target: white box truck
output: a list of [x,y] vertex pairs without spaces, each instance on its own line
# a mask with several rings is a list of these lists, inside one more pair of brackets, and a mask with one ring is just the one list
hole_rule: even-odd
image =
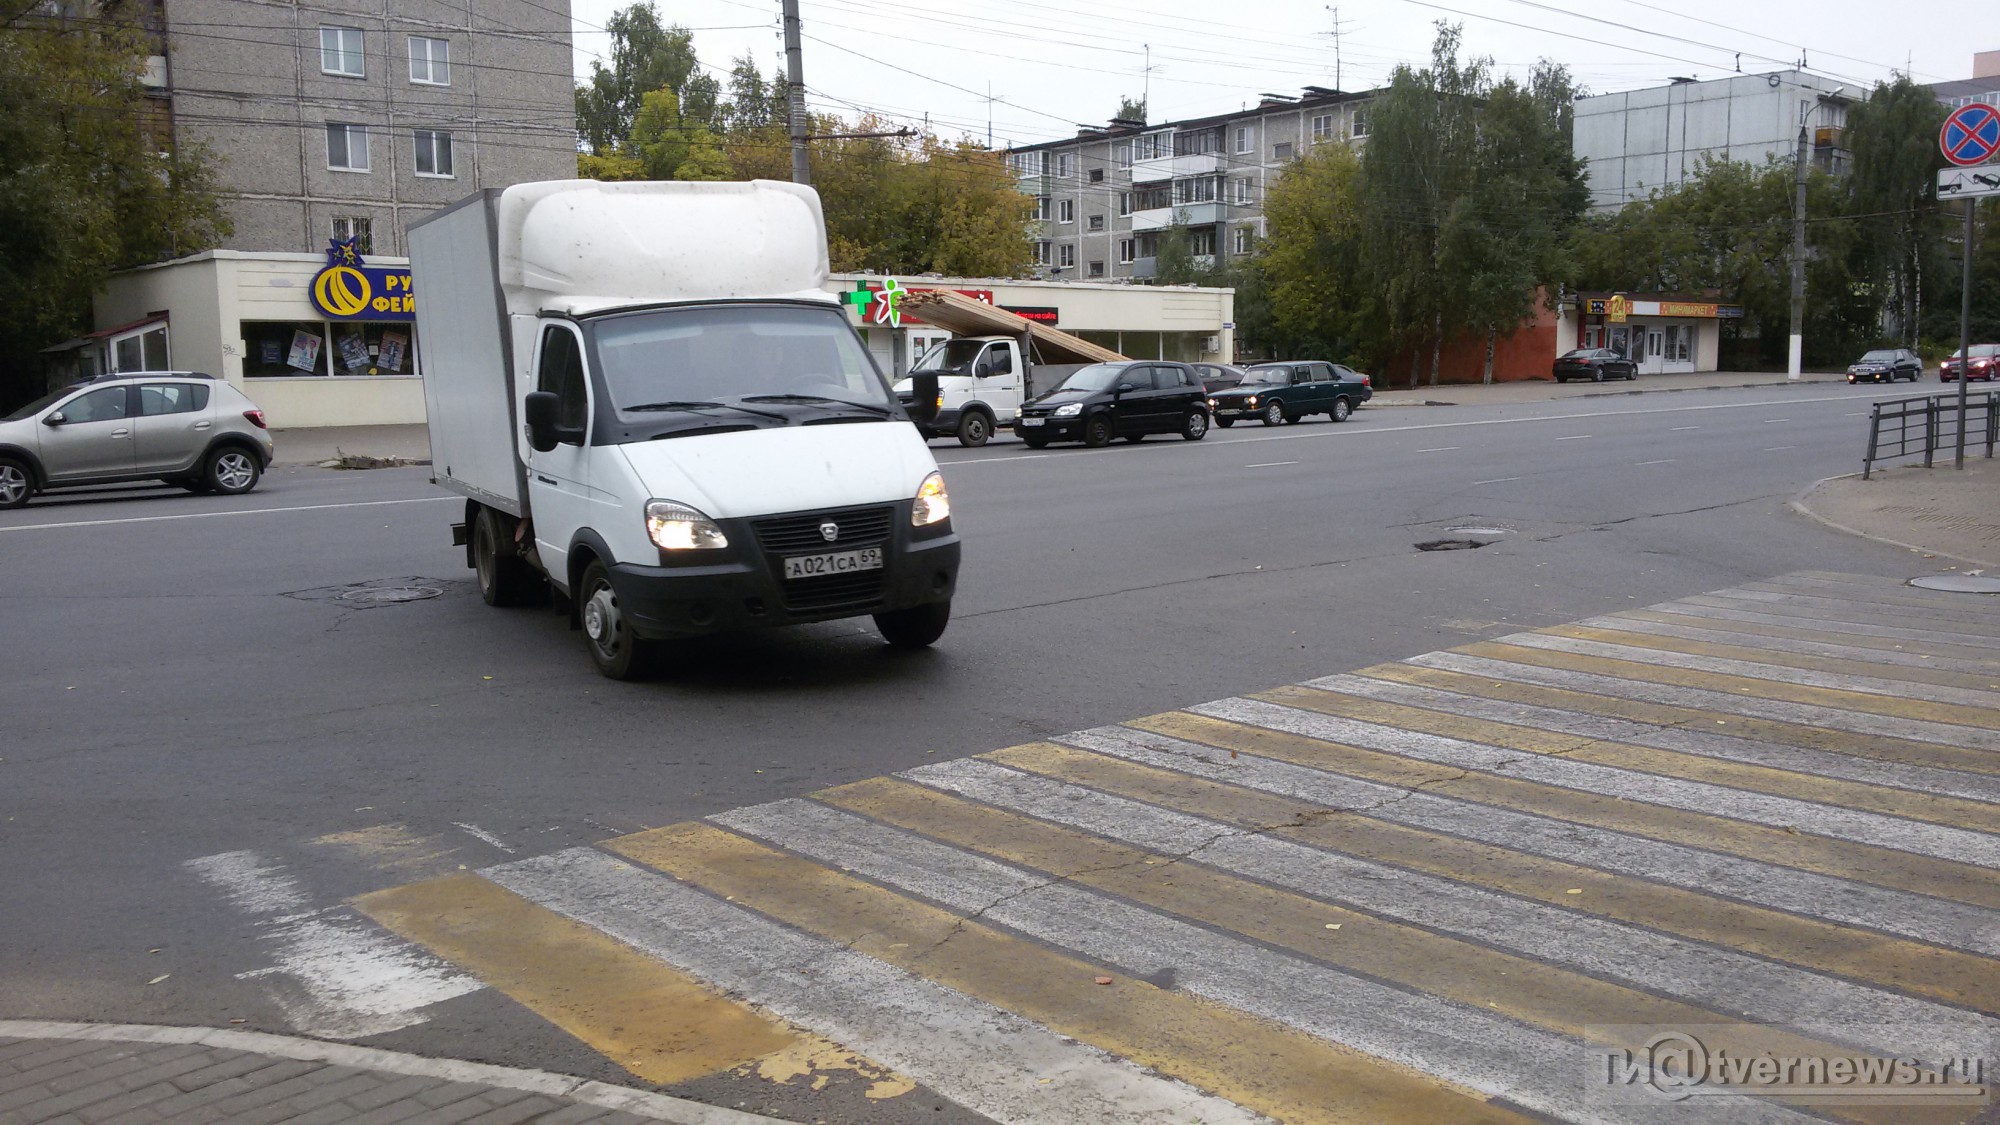
[[888,644],[917,648],[934,643],[947,624],[961,554],[938,466],[834,296],[824,292],[828,249],[819,198],[810,188],[768,181],[741,183],[555,181],[484,190],[415,222],[408,236],[435,483],[466,498],[464,523],[453,527],[489,605],[530,603],[552,590],[604,675],[624,679],[644,668],[653,642],[729,630],[871,615]]

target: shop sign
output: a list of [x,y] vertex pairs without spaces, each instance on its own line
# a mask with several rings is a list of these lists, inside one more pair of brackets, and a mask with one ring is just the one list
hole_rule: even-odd
[[1622,323],[1632,316],[1654,316],[1690,319],[1718,319],[1741,318],[1744,312],[1741,305],[1707,302],[1647,301],[1634,301],[1621,294],[1605,298],[1584,298],[1584,311],[1586,315],[1607,316],[1611,322]]
[[1612,323],[1622,323],[1626,321],[1631,311],[1631,301],[1622,294],[1615,294],[1604,301],[1606,315]]
[[410,272],[406,269],[369,267],[351,239],[331,239],[327,250],[328,262],[313,278],[310,293],[313,307],[330,320],[414,321],[415,300]]
[[1004,310],[1012,313],[1032,322],[1053,325],[1059,323],[1059,310],[1055,307],[1000,306]]
[[[905,286],[895,279],[888,279],[882,282],[863,282],[854,290],[843,295],[843,300],[856,314],[863,324],[897,328],[924,323],[919,317],[903,312],[900,299],[908,294],[937,291],[933,288],[914,288]],[[977,302],[991,305],[995,303],[992,290],[950,290]]]

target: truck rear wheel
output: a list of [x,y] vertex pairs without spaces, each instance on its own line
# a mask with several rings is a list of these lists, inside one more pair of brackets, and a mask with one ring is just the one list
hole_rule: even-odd
[[472,531],[472,547],[473,563],[483,600],[490,606],[508,606],[524,604],[534,599],[540,585],[539,577],[518,553],[505,520],[492,509],[481,506],[474,520]]
[[884,639],[891,646],[899,649],[912,650],[928,647],[940,638],[949,623],[951,604],[948,600],[905,609],[875,614],[873,620]]
[[993,433],[993,421],[983,410],[969,410],[961,416],[956,435],[958,442],[964,447],[977,447],[985,445]]
[[601,561],[593,560],[585,569],[578,585],[579,613],[590,654],[599,671],[608,678],[626,680],[643,673],[650,663],[651,645],[632,632],[621,610],[606,567]]

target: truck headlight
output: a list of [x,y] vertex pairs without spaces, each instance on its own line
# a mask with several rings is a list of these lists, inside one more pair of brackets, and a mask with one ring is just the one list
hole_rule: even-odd
[[913,527],[924,527],[936,524],[948,518],[950,514],[950,504],[945,484],[939,471],[931,471],[923,481],[918,490],[913,504],[911,520]]
[[647,528],[650,539],[661,549],[667,551],[703,550],[724,548],[729,545],[723,530],[707,516],[691,506],[668,500],[650,500],[645,510]]
[[1079,415],[1083,408],[1082,403],[1072,403],[1059,406],[1051,413],[1053,417],[1071,417]]

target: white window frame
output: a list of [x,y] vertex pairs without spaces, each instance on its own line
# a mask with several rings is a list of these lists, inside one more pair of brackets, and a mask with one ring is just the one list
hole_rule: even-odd
[[1057,201],[1057,207],[1058,223],[1067,225],[1075,223],[1075,201],[1071,199],[1062,199]]
[[1052,219],[1052,199],[1048,196],[1035,196],[1036,206],[1036,221],[1047,222]]
[[1056,177],[1061,178],[1071,178],[1075,176],[1076,160],[1074,152],[1063,152],[1056,154]]
[[[451,131],[442,130],[417,129],[412,132],[414,156],[412,167],[414,175],[421,178],[456,179]],[[422,170],[427,146],[433,170],[428,172]],[[438,171],[440,154],[444,171]]]
[[1234,190],[1233,194],[1234,202],[1239,205],[1249,205],[1252,200],[1252,183],[1248,177],[1242,177],[1234,180]]
[[[414,84],[450,87],[450,40],[441,38],[417,36],[409,36],[408,41],[409,65],[409,81]],[[423,74],[419,74],[420,60],[422,64]]]
[[1369,135],[1368,114],[1367,108],[1363,106],[1354,108],[1350,136],[1356,138],[1364,138]]
[[1129,265],[1135,261],[1136,239],[1127,238],[1118,241],[1119,263]]
[[1279,162],[1288,161],[1294,158],[1296,150],[1294,142],[1279,142],[1273,144],[1273,162]]
[[1094,232],[1100,232],[1106,230],[1106,220],[1104,215],[1100,214],[1091,214],[1087,220],[1087,230]]
[[[1212,257],[1216,254],[1218,240],[1212,227],[1202,226],[1194,228],[1189,231],[1189,245],[1192,253],[1198,256]],[[1206,251],[1200,248],[1204,240],[1207,246]]]
[[1120,169],[1129,173],[1133,163],[1133,145],[1129,142],[1120,142],[1113,147],[1115,165]]
[[1037,264],[1045,267],[1051,264],[1052,258],[1052,243],[1047,240],[1038,240],[1035,244],[1035,259]]
[[330,238],[337,240],[356,238],[357,231],[365,232],[366,247],[356,247],[359,253],[366,255],[374,253],[372,238],[372,217],[357,215],[336,215],[331,217],[329,227]]
[[1118,216],[1128,216],[1132,213],[1133,192],[1129,191],[1123,191],[1119,193]]
[[[366,174],[372,171],[369,147],[370,143],[369,129],[364,125],[331,122],[326,125],[327,141],[327,169],[331,171]],[[334,138],[336,129],[341,131],[342,146],[345,151],[345,163],[338,164],[334,163]],[[356,137],[359,141],[360,162],[354,163]]]
[[1074,269],[1076,265],[1076,246],[1072,243],[1065,242],[1058,247],[1058,265],[1063,268]]
[[1234,127],[1234,135],[1235,139],[1234,148],[1235,154],[1241,155],[1253,152],[1254,130],[1251,125],[1239,125]]
[[[320,43],[320,69],[322,74],[343,77],[366,78],[364,29],[335,25],[321,25],[319,29]],[[344,69],[345,64],[351,59],[356,69]],[[329,34],[335,40],[329,51]],[[352,35],[352,46],[350,50],[347,40]]]
[[1234,228],[1234,254],[1245,255],[1251,253],[1254,234],[1254,228],[1248,225],[1242,225]]
[[1314,143],[1322,143],[1333,138],[1334,134],[1334,114],[1328,113],[1313,116],[1311,120],[1311,135]]

